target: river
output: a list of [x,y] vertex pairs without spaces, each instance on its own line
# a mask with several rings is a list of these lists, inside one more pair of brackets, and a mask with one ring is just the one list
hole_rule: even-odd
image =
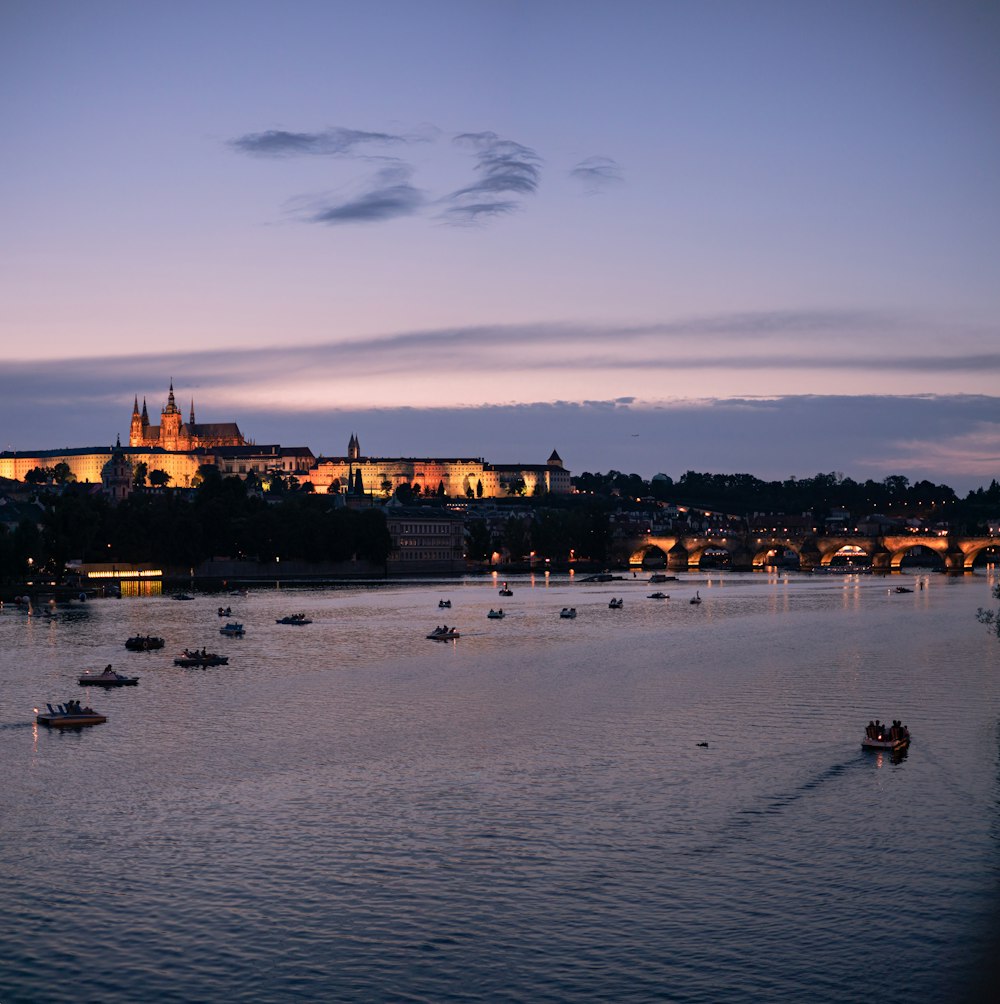
[[[996,945],[1000,823],[1000,641],[974,619],[977,607],[991,606],[989,574],[892,576],[693,573],[654,587],[642,578],[587,584],[565,576],[512,577],[508,599],[489,578],[255,590],[244,596],[144,597],[74,603],[42,618],[7,605],[0,615],[0,1002],[553,1001],[865,1001],[884,994],[932,1003],[979,999]],[[65,734],[33,724],[32,706],[84,697],[109,718],[104,725]],[[899,761],[859,748],[864,727],[873,717],[906,721],[914,742]],[[108,665],[140,677],[139,687],[97,693],[76,686],[78,673]],[[175,668],[172,657],[188,645],[228,654],[230,665],[206,670]],[[126,653],[125,638],[150,632],[167,639],[161,652]],[[242,639],[220,637],[220,602],[247,628]],[[462,631],[457,642],[428,642],[425,633],[444,621]],[[275,620],[301,610],[313,623],[290,627]],[[489,621],[486,611],[502,605],[507,617]]]

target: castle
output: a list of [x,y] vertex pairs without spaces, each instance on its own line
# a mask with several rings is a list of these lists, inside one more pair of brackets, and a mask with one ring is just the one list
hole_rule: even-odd
[[495,498],[510,495],[566,494],[572,491],[570,474],[554,449],[545,464],[494,464],[478,458],[363,457],[358,436],[351,434],[344,457],[316,457],[309,448],[259,445],[244,438],[236,422],[197,424],[192,399],[189,422],[183,423],[171,379],[166,407],[161,412],[159,425],[151,425],[145,398],[140,411],[137,394],[134,399],[128,446],[0,453],[0,476],[23,481],[30,470],[65,464],[78,482],[100,484],[114,499],[130,492],[129,473],[142,464],[148,473],[160,471],[167,475],[170,487],[188,487],[197,483],[201,465],[214,465],[223,476],[253,477],[266,485],[274,475],[296,479],[300,486],[311,485],[313,492],[387,500],[404,484],[418,494],[467,499]]
[[236,423],[223,423],[197,424],[195,420],[194,403],[192,398],[188,424],[182,424],[181,411],[176,407],[173,384],[171,379],[167,404],[161,413],[160,425],[150,425],[145,398],[140,412],[136,395],[131,419],[129,443],[130,447],[159,448],[173,452],[187,452],[197,449],[227,446],[248,446]]

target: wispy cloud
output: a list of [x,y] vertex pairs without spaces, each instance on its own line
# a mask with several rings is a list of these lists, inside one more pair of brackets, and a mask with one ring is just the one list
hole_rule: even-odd
[[422,192],[409,183],[413,170],[407,165],[399,164],[379,170],[370,181],[366,189],[353,198],[336,201],[327,198],[309,201],[299,214],[309,222],[331,225],[374,222],[412,215],[420,209],[426,201]]
[[604,191],[610,187],[622,183],[623,179],[620,165],[612,158],[600,156],[586,158],[569,171],[570,177],[583,184],[586,194],[596,194]]
[[474,223],[484,216],[504,215],[521,207],[523,197],[535,194],[539,186],[541,159],[535,151],[514,141],[502,139],[493,132],[462,133],[453,139],[457,146],[474,150],[478,180],[472,184],[454,191],[443,200],[446,206],[444,216],[450,222],[460,224]]
[[340,127],[332,127],[319,132],[293,132],[281,130],[270,130],[258,133],[249,133],[229,141],[229,145],[240,152],[256,156],[273,157],[288,157],[313,155],[330,156],[343,156],[353,154],[366,145],[392,145],[408,142],[405,137],[388,133],[364,131]]

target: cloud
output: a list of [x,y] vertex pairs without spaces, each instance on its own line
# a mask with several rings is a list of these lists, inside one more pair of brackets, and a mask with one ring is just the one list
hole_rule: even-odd
[[522,200],[510,196],[522,197],[535,194],[539,185],[541,159],[535,151],[516,142],[502,139],[492,132],[458,134],[453,140],[457,146],[471,148],[476,154],[475,170],[480,178],[474,184],[455,190],[443,200],[446,205],[445,218],[454,223],[476,223],[481,217],[507,214],[519,208]]
[[378,132],[371,132],[338,127],[332,127],[324,131],[312,133],[277,130],[246,134],[229,141],[229,145],[240,152],[256,156],[277,157],[287,157],[309,155],[342,156],[354,153],[358,147],[368,144],[387,145],[408,142],[403,136]]
[[413,172],[408,166],[398,164],[383,169],[376,173],[368,189],[354,198],[334,203],[325,201],[315,202],[302,214],[308,222],[332,225],[351,223],[377,222],[414,214],[425,204],[424,194],[408,182]]
[[594,156],[582,161],[569,171],[569,176],[574,179],[583,183],[585,194],[595,194],[601,192],[614,185],[622,183],[623,179],[620,165],[610,157]]

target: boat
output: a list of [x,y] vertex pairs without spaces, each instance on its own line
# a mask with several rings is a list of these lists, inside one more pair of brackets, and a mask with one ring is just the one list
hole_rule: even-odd
[[582,579],[582,582],[590,583],[591,582],[608,582],[612,581],[616,578],[611,572],[603,572],[588,576]]
[[460,633],[454,627],[438,626],[431,633],[426,636],[428,640],[450,640],[460,638]]
[[694,597],[690,598],[689,603],[697,605],[703,602],[699,592],[697,591]]
[[232,616],[231,607],[226,607],[224,608],[220,606],[217,611],[217,615],[221,618],[222,617],[228,617]]
[[97,674],[88,671],[79,677],[78,681],[80,686],[98,686],[105,687],[136,686],[139,681],[139,677],[129,677],[113,670],[110,664],[101,673]]
[[508,597],[513,596],[513,591],[508,588],[505,583],[504,586],[497,592],[501,596]]
[[623,598],[613,598],[608,602],[609,609],[622,609],[624,604]]
[[501,607],[501,609],[495,610],[491,608],[487,616],[490,619],[503,619],[505,616],[504,612]]
[[896,752],[906,749],[910,741],[910,730],[898,720],[894,720],[891,726],[876,720],[866,727],[864,736],[862,740],[862,747],[866,749],[885,750]]
[[40,712],[38,708],[34,709],[37,723],[55,728],[76,728],[94,725],[106,722],[107,717],[98,713],[89,707],[83,707],[78,700],[70,699],[63,705],[59,705],[54,709],[51,704],[46,704],[47,712]]
[[165,643],[163,638],[149,635],[143,636],[136,635],[126,640],[125,645],[126,649],[133,651],[150,651],[164,648]]
[[653,573],[648,581],[652,584],[661,583],[669,581],[677,581],[677,576],[664,574],[665,573]]
[[560,617],[566,619],[572,619],[576,618],[577,614],[576,608],[571,607],[569,608],[564,607],[560,612]]
[[654,599],[669,599],[669,595],[664,593],[660,591],[659,591],[649,594],[647,598]]
[[243,624],[235,622],[228,622],[220,630],[220,634],[229,637],[243,637],[245,633]]
[[310,624],[313,622],[306,617],[304,613],[298,613],[275,620],[279,624],[304,625]]
[[228,665],[228,657],[222,656],[215,653],[209,653],[204,650],[192,652],[185,649],[181,656],[174,658],[174,665],[189,668],[194,667],[203,668],[222,665]]
[[450,609],[452,605],[450,600],[442,599],[439,602],[438,607],[442,609]]
[[173,595],[173,599],[177,600],[186,601],[194,600],[194,596],[188,593],[178,593]]
[[897,586],[894,591],[898,594],[912,593],[914,589],[903,586]]

